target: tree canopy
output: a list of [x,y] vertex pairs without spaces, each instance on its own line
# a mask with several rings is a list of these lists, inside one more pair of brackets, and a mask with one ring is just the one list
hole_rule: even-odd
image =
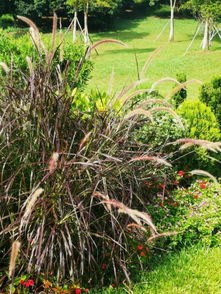
[[183,6],[183,7],[192,10],[193,13],[197,16],[203,19],[210,19],[214,21],[219,21],[221,17],[221,0],[188,0],[187,2],[186,0]]

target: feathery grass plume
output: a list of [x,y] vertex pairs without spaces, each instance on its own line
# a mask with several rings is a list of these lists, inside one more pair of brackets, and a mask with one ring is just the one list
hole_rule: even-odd
[[55,48],[56,43],[56,39],[57,23],[57,15],[54,11],[53,20],[52,30],[51,43],[51,50],[53,51]]
[[165,46],[163,45],[161,46],[155,50],[153,52],[147,59],[140,73],[140,77],[143,78],[144,78],[144,76],[148,68],[152,62],[152,61],[155,57],[162,49]]
[[21,244],[19,241],[14,241],[12,244],[11,251],[9,267],[9,277],[10,279],[13,275],[15,269],[16,263],[16,262],[20,248]]
[[54,152],[51,157],[48,164],[48,169],[51,174],[55,169],[56,169],[58,160],[59,158],[59,154],[58,152]]
[[0,67],[2,67],[6,73],[9,73],[10,69],[9,68],[6,64],[7,63],[1,62],[0,63]]
[[212,142],[205,140],[196,139],[188,138],[182,138],[184,139],[179,139],[176,141],[169,144],[183,144],[180,148],[180,150],[183,150],[192,146],[196,145],[208,150],[212,151],[218,153],[216,152],[221,152],[221,142]]
[[138,106],[138,108],[142,108],[150,104],[162,104],[168,107],[172,107],[172,105],[166,101],[165,101],[161,99],[148,99],[148,100],[142,103]]
[[175,231],[171,232],[166,232],[154,235],[147,239],[147,242],[150,242],[155,241],[155,240],[160,238],[163,237],[173,236],[179,234]]
[[39,31],[38,28],[35,23],[28,18],[23,16],[17,15],[17,18],[29,25],[29,26],[33,28],[34,32],[35,30],[38,35],[39,35]]
[[153,118],[150,112],[151,111],[149,111],[142,109],[138,108],[138,109],[133,110],[128,113],[128,114],[124,116],[124,120],[127,120],[137,115],[143,115],[149,118],[150,121],[153,122]]
[[126,88],[123,89],[116,98],[116,101],[121,100],[124,95],[125,95],[131,90],[135,88],[139,85],[147,81],[149,79],[144,79],[136,81],[131,84]]
[[151,87],[150,92],[153,92],[158,85],[165,82],[173,82],[179,85],[180,85],[180,82],[176,79],[170,77],[166,77],[166,78],[159,79],[159,80],[153,83]]
[[92,133],[92,131],[90,131],[90,133],[89,131],[81,141],[79,146],[79,150],[78,148],[79,152],[85,145],[89,140]]
[[[140,94],[149,93],[150,93],[150,89],[142,89],[135,91],[122,99],[121,102],[122,105],[126,104],[131,98],[135,97]],[[119,97],[118,98],[119,100]]]
[[107,94],[110,95],[111,95],[113,87],[113,86],[115,75],[114,66],[112,69],[112,73],[111,71],[109,82]]
[[59,22],[60,26],[59,33],[59,60],[61,63],[64,59],[64,54],[63,41],[62,26],[62,21],[60,16],[60,20]]
[[203,85],[202,81],[196,79],[192,79],[180,84],[180,85],[175,88],[169,93],[167,95],[165,98],[166,100],[171,98],[173,96],[183,88],[184,88],[188,85],[193,83],[197,83],[201,85]]
[[42,48],[45,54],[46,56],[47,54],[47,52],[45,47],[42,41],[41,42],[40,34],[38,28],[34,22],[29,19],[29,18],[17,15],[17,18],[24,22],[30,26],[30,34],[35,45],[39,53],[40,53]]
[[[105,200],[109,201],[110,199],[108,195],[105,195],[97,191],[94,191],[92,195],[96,197],[99,197]],[[109,211],[112,213],[111,205],[109,204],[106,205],[108,210]]]
[[193,170],[189,172],[193,175],[198,175],[202,176],[209,177],[214,183],[219,184],[217,180],[213,175],[208,172],[201,170]]
[[90,55],[92,51],[102,44],[107,43],[113,43],[126,47],[128,47],[128,45],[120,41],[112,39],[105,39],[100,41],[99,41],[94,44],[93,45],[89,47],[87,54],[87,58]]
[[129,224],[125,227],[128,229],[132,229],[130,228],[134,229],[138,229],[143,231],[146,232],[146,230],[143,226],[139,225],[136,223],[133,223]]
[[28,66],[30,74],[30,76],[33,76],[34,71],[33,66],[33,64],[31,58],[27,56],[26,59]]
[[155,226],[152,221],[150,216],[146,213],[145,212],[141,212],[137,210],[129,208],[125,205],[117,200],[112,199],[110,200],[104,200],[100,202],[102,203],[109,204],[117,208],[118,208],[118,213],[122,213],[126,214],[132,218],[137,224],[141,226],[142,224],[142,222],[148,225],[151,229],[154,234],[157,234],[157,231]]
[[56,48],[55,49],[56,43],[56,39],[57,23],[57,16],[55,12],[54,11],[53,22],[52,28],[51,43],[51,47],[46,57],[46,63],[49,64],[50,64],[54,56],[54,55]]
[[184,126],[180,118],[176,113],[176,112],[171,109],[172,108],[164,107],[155,107],[150,109],[149,110],[149,111],[151,114],[157,112],[164,111],[172,115],[178,122],[181,128],[184,129]]
[[36,202],[38,198],[43,192],[44,190],[41,188],[39,188],[33,192],[28,198],[25,202],[26,206],[25,211],[21,219],[20,225],[20,229],[22,228],[24,224],[27,220],[31,213]]
[[158,164],[164,165],[169,167],[173,167],[172,166],[170,163],[163,159],[158,157],[152,156],[140,156],[132,158],[129,162],[144,161],[152,161]]

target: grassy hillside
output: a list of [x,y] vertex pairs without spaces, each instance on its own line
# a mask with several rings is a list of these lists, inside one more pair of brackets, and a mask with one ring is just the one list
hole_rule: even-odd
[[[105,44],[98,48],[99,55],[93,54],[93,59],[95,63],[95,68],[93,73],[93,77],[89,84],[89,88],[97,88],[105,91],[108,87],[108,82],[113,71],[114,75],[113,89],[118,90],[125,86],[124,85],[134,81],[138,78],[136,66],[135,51],[138,61],[138,66],[141,69],[146,60],[155,49],[163,46],[159,54],[155,57],[146,74],[147,82],[141,87],[149,87],[152,83],[161,78],[169,76],[174,78],[177,73],[186,72],[188,79],[196,78],[205,82],[215,75],[220,75],[221,71],[221,61],[220,57],[221,51],[221,45],[220,40],[216,39],[212,43],[211,51],[204,53],[200,51],[201,35],[198,36],[188,54],[184,57],[183,55],[193,36],[197,25],[196,21],[192,19],[177,19],[175,23],[175,43],[167,43],[169,29],[169,25],[160,38],[156,42],[155,40],[169,19],[149,16],[138,18],[122,19],[116,22],[116,30],[107,32],[102,32],[90,35],[94,42],[103,39],[108,38],[120,40],[128,44],[128,48],[121,47],[115,44]],[[189,97],[196,97],[199,86],[189,86]],[[165,94],[173,85],[164,83],[161,87],[162,93]]]

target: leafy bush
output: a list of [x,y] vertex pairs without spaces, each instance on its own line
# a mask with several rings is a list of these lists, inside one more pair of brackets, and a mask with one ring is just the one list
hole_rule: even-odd
[[3,14],[5,15],[1,15],[0,18],[0,27],[5,28],[9,27],[14,25],[14,19],[12,15],[8,14]]
[[[149,122],[148,122],[143,126],[137,129],[137,133],[136,136],[137,140],[145,144],[147,144],[153,147],[154,148],[156,148],[160,146],[165,145],[170,142],[176,141],[178,139],[184,137],[185,132],[177,122],[178,121],[169,114],[159,113],[156,114],[156,115],[153,123]],[[172,146],[170,144],[170,151]]]
[[[190,101],[192,100],[186,100],[178,107],[177,112],[186,122],[186,132],[185,137],[213,141],[220,141],[220,132],[217,120],[211,109],[200,101],[198,100]],[[220,154],[214,155],[214,153],[210,151],[204,149],[200,147],[193,147],[187,150],[184,149],[181,154],[178,155],[176,159],[177,168],[180,169],[184,166],[188,166],[190,170],[193,169],[204,169],[210,172],[215,175],[219,175],[220,166],[217,160],[220,160]],[[188,152],[189,156],[185,156]]]
[[193,244],[200,244],[208,246],[221,246],[221,235],[220,231],[221,225],[220,215],[221,209],[220,188],[217,185],[206,180],[195,180],[191,186],[187,188],[181,186],[177,189],[166,194],[163,206],[156,205],[154,209],[156,212],[153,219],[161,226],[161,230],[176,231],[177,235],[172,238],[172,242],[164,242],[162,246],[177,247],[189,246]]
[[[172,98],[172,101],[176,108],[178,108],[178,106],[182,103],[183,103],[187,96],[187,90],[184,88],[183,88],[175,94]],[[178,73],[176,77],[177,79],[180,83],[183,83],[187,81],[187,78],[185,73],[180,73],[179,75]]]
[[[73,87],[78,88],[78,90],[82,90],[85,86],[90,77],[93,66],[92,62],[87,58],[78,69],[77,66],[84,56],[84,47],[79,44],[72,44],[69,42],[64,42],[58,49],[55,53],[54,59],[53,60],[54,66],[59,66],[58,70],[60,70],[62,75],[65,70],[68,70],[68,76],[67,74],[68,83]],[[40,60],[41,58],[36,50],[33,45],[28,34],[24,34],[18,38],[11,38],[10,34],[6,33],[4,30],[0,30],[0,61],[5,62],[8,66],[12,65],[13,69],[12,75],[14,75],[18,78],[22,76],[17,72],[21,71],[26,74],[28,73],[29,69],[26,57],[30,57],[34,62],[41,62]],[[77,74],[76,71],[80,71]],[[63,55],[61,58],[61,54]]]
[[215,116],[210,107],[206,106],[205,104],[198,100],[186,100],[178,107],[177,112],[187,123],[187,136],[191,138],[192,138],[215,141],[220,139],[220,136],[219,125],[217,121]]
[[[185,132],[174,116],[169,113],[165,113],[164,111],[160,111],[155,114],[153,122],[148,121],[144,125],[141,119],[141,126],[137,125],[136,140],[143,143],[153,147],[154,148],[158,148],[156,147],[164,145],[167,143],[172,142],[184,136]],[[154,107],[168,107],[172,108],[172,105],[163,99],[163,98],[157,91],[153,91],[150,93],[140,94],[133,97],[128,103],[128,107],[131,109],[140,104],[143,104],[146,110],[150,110]],[[172,147],[170,144],[170,149]]]
[[216,117],[221,127],[221,77],[215,77],[211,82],[206,84],[202,86],[200,96],[201,101],[203,102],[211,108],[216,116]]

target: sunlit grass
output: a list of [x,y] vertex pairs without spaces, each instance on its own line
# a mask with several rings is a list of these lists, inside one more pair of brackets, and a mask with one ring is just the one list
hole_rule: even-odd
[[107,288],[98,293],[107,294],[117,293],[120,294],[126,293],[143,294],[221,294],[221,249],[219,248],[205,249],[207,248],[201,249],[193,248],[182,250],[180,254],[172,254],[161,259],[159,258],[155,259],[156,267],[150,272],[140,272],[139,280],[132,289],[133,292],[128,292],[128,289],[124,288]]
[[[183,55],[193,36],[197,25],[196,21],[192,19],[178,19],[175,23],[175,43],[167,43],[169,26],[158,40],[154,41],[164,26],[169,20],[165,18],[153,17],[146,17],[134,19],[122,19],[117,22],[116,26],[116,30],[112,31],[91,34],[93,42],[106,38],[118,39],[128,44],[129,48],[122,48],[114,44],[107,44],[98,48],[98,55],[93,54],[93,58],[95,65],[92,78],[89,83],[89,89],[93,88],[97,88],[101,90],[107,90],[109,77],[113,71],[114,73],[113,89],[117,90],[121,89],[126,84],[138,79],[138,76],[135,57],[135,51],[136,53],[140,70],[148,56],[159,46],[163,45],[161,52],[155,57],[146,74],[147,82],[141,87],[148,87],[157,80],[166,76],[175,77],[177,73],[185,72],[188,79],[196,78],[205,82],[209,80],[214,76],[220,74],[221,64],[220,54],[221,44],[217,39],[212,42],[212,47],[210,51],[205,53],[200,51],[201,36],[198,36],[188,54],[184,57]],[[189,98],[195,98],[198,94],[199,85],[192,85],[188,87],[189,89]],[[167,83],[160,86],[162,94],[166,94],[172,87],[171,83]]]

